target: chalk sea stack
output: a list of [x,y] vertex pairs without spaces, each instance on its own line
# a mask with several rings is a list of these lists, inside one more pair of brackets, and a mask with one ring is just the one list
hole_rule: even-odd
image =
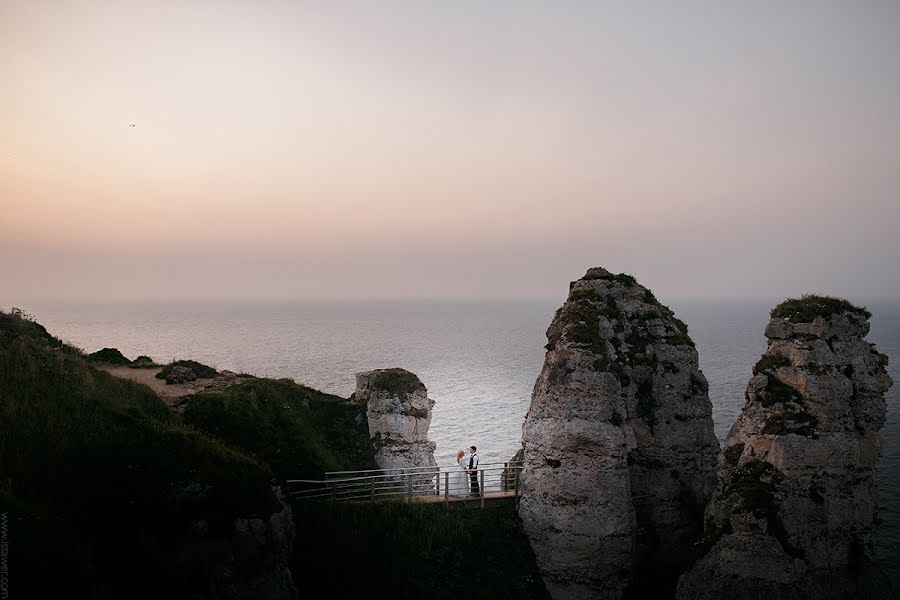
[[523,427],[524,469],[522,477],[524,488],[519,511],[549,593],[555,598],[616,598],[628,594],[672,593],[678,575],[689,561],[703,530],[703,511],[715,487],[719,445],[714,435],[707,381],[698,367],[698,354],[684,324],[631,276],[592,267],[582,279],[572,282],[567,300],[556,313],[547,332],[547,353]]
[[755,367],[746,392],[746,404],[728,435],[719,468],[717,490],[708,508],[704,543],[707,553],[679,580],[678,599],[818,598],[822,599],[855,598],[878,599],[892,597],[889,582],[875,562],[872,535],[879,507],[876,469],[882,446],[881,430],[885,420],[884,394],[893,383],[886,372],[887,358],[863,339],[869,330],[869,312],[842,299],[807,295],[799,300],[789,300],[774,308],[765,331],[769,347]]
[[393,368],[363,372],[356,375],[357,388],[351,399],[354,403],[365,403],[370,437],[375,450],[375,461],[381,469],[399,469],[417,467],[435,467],[434,451],[436,444],[427,440],[435,400],[428,398],[426,388],[416,375],[403,369]]

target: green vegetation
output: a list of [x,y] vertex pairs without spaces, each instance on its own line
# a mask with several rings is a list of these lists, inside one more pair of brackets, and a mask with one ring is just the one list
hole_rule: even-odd
[[724,491],[725,498],[736,494],[740,499],[740,508],[746,511],[751,512],[758,517],[766,517],[777,510],[775,491],[778,484],[783,478],[782,474],[770,463],[762,461],[754,460],[732,470],[727,479]]
[[[493,508],[467,510],[461,502],[449,510],[442,504],[433,505],[390,503],[356,505],[348,504],[313,504],[296,502],[293,506],[297,532],[292,572],[296,583],[315,581],[336,585],[334,595],[344,598],[388,598],[411,599],[504,598],[543,599],[548,597],[536,567],[534,557],[518,517],[511,504]],[[348,568],[352,568],[352,577],[348,577]]]
[[424,386],[419,380],[417,376],[403,369],[397,368],[383,369],[377,374],[373,382],[373,386],[390,393],[402,396],[424,390]]
[[770,407],[777,403],[798,402],[802,402],[802,397],[796,389],[789,385],[784,383],[778,379],[771,373],[766,373],[767,379],[766,387],[757,394],[762,405],[766,407]]
[[147,387],[114,377],[90,365],[79,350],[65,345],[19,313],[0,313],[0,512],[8,512],[17,552],[10,554],[13,596],[51,597],[122,597],[185,597],[208,593],[210,558],[179,556],[179,545],[193,522],[205,521],[211,540],[225,538],[236,516],[268,516],[278,506],[270,485],[271,472],[248,456],[174,422],[164,403]]
[[749,462],[740,467],[733,469],[729,475],[724,490],[724,497],[731,497],[737,501],[735,508],[742,511],[751,512],[757,517],[766,519],[768,533],[776,539],[789,556],[802,558],[804,552],[792,544],[779,516],[780,502],[778,495],[778,488],[784,478],[783,474],[770,463],[758,460]]
[[791,366],[790,358],[781,354],[767,354],[769,353],[763,355],[753,368],[752,373],[755,375],[766,372],[771,373],[779,368]]
[[590,268],[583,277],[582,280],[604,280],[615,281],[623,284],[627,287],[632,287],[637,285],[636,278],[631,275],[623,273],[620,273],[616,275],[610,274],[603,274]]
[[[0,314],[0,511],[8,513],[17,551],[11,558],[13,596],[85,598],[209,598],[212,572],[227,560],[223,556],[235,517],[266,517],[279,507],[271,486],[275,479],[320,477],[325,470],[375,468],[364,407],[286,380],[250,379],[223,390],[199,393],[183,401],[181,413],[172,413],[148,387],[114,377],[91,364],[80,350],[65,345],[23,314]],[[293,503],[296,534],[291,570],[302,595],[312,581],[333,583],[340,597],[547,598],[530,546],[511,505],[485,510],[466,510],[465,503],[455,506],[390,503],[371,505]],[[407,393],[414,390],[411,374],[396,368],[377,384]],[[198,362],[178,361],[180,365],[208,374]]]
[[87,358],[90,362],[112,365],[129,365],[133,362],[124,356],[117,348],[104,348],[103,349],[88,355]]
[[133,368],[157,368],[162,365],[157,364],[153,359],[146,355],[142,355],[134,359],[129,366]]
[[364,405],[352,405],[346,400],[297,384],[290,380],[252,379],[221,391],[204,392],[188,397],[183,405],[182,417],[185,423],[251,453],[270,466],[278,479],[319,479],[327,471],[376,468],[369,439]]
[[166,379],[170,373],[173,367],[179,366],[191,369],[197,378],[215,378],[219,373],[213,368],[193,360],[177,360],[165,365],[161,371],[155,377],[161,379]]
[[814,321],[818,316],[828,320],[833,314],[845,314],[849,317],[867,319],[871,318],[871,312],[864,307],[857,307],[845,299],[829,296],[806,294],[799,299],[787,299],[772,309],[770,313],[771,318],[782,318],[792,322],[806,323]]

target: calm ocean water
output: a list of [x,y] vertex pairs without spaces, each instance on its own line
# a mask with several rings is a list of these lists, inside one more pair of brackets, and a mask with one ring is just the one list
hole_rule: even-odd
[[[483,462],[505,462],[517,449],[531,391],[544,359],[545,330],[559,302],[373,302],[83,305],[79,304],[34,304],[23,307],[52,333],[89,352],[112,345],[131,358],[144,353],[160,362],[189,357],[222,369],[270,377],[288,377],[321,390],[347,397],[355,389],[354,373],[382,367],[403,367],[419,375],[436,401],[429,438],[437,443],[436,460],[443,465],[451,465],[456,450],[477,444]],[[768,303],[673,302],[669,305],[687,324],[700,353],[701,367],[709,381],[716,433],[721,442],[740,411],[751,368],[765,348],[763,332],[769,310],[780,298]],[[881,524],[876,536],[880,561],[890,572],[896,588],[900,589],[900,371],[900,304],[867,303],[874,314],[868,339],[891,358],[890,374],[897,383],[887,395],[888,415],[881,468]]]

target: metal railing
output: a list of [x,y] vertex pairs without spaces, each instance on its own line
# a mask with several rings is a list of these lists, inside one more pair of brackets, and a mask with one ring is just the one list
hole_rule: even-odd
[[520,474],[522,469],[522,462],[486,463],[471,473],[462,473],[455,467],[414,467],[410,468],[328,472],[324,480],[287,480],[288,495],[294,498],[313,501],[366,502],[389,500],[402,500],[408,502],[443,502],[448,505],[450,501],[478,499],[482,508],[486,499],[509,497],[514,497],[517,505],[521,490]]

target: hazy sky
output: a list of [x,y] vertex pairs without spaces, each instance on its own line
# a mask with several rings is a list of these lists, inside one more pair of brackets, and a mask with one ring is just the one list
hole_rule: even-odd
[[900,2],[475,2],[304,2],[0,0],[0,307],[40,299],[558,297],[591,265],[632,273],[663,297],[772,297],[817,291],[862,298],[900,298]]

